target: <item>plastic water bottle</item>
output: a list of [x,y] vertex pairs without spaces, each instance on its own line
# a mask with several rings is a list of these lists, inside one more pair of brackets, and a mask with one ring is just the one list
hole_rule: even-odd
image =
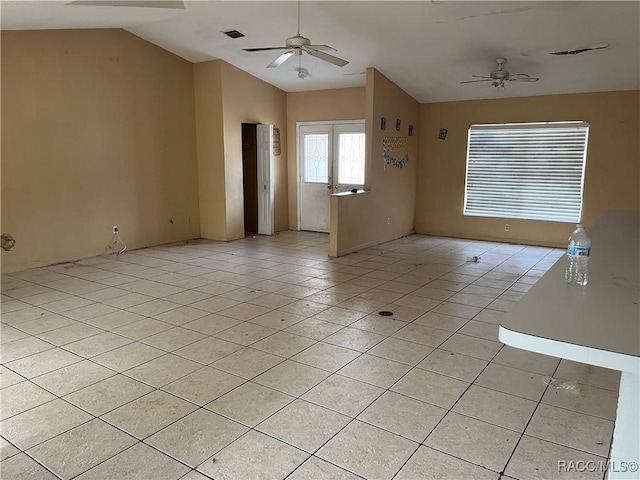
[[571,285],[586,285],[588,282],[588,264],[590,253],[590,248],[591,242],[582,224],[578,224],[569,238],[567,250],[567,257],[568,261],[565,276],[567,283]]

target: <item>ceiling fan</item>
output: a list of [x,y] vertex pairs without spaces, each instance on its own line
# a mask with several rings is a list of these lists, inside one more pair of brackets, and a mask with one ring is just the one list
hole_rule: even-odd
[[497,88],[504,89],[506,81],[531,82],[536,82],[540,79],[523,73],[513,74],[502,68],[507,62],[507,58],[499,57],[495,59],[498,66],[497,70],[492,71],[489,76],[471,75],[475,78],[479,78],[479,80],[462,81],[460,84],[490,81],[492,86]]
[[323,50],[337,51],[334,48],[327,45],[312,45],[310,39],[305,37],[300,34],[300,0],[298,0],[298,27],[296,35],[286,39],[285,46],[279,47],[271,47],[243,49],[244,51],[253,52],[273,50],[287,50],[267,66],[267,68],[277,67],[281,65],[292,56],[301,56],[303,52],[342,68],[350,62],[325,52]]

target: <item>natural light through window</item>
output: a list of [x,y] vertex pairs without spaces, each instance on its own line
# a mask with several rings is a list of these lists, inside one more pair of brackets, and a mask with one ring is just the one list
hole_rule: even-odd
[[365,133],[339,133],[339,162],[338,183],[345,185],[364,185],[365,160]]
[[475,216],[529,219],[578,223],[581,214],[589,125],[583,122],[546,122],[539,123],[472,125],[468,133],[468,143],[464,211],[464,215]]
[[305,154],[304,159],[304,181],[308,183],[328,183],[328,134],[308,134],[304,136],[304,150]]

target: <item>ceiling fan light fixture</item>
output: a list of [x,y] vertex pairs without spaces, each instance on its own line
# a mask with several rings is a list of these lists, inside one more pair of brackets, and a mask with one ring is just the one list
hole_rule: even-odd
[[310,75],[309,71],[305,68],[299,68],[298,71],[298,77],[302,80],[303,80],[307,79]]

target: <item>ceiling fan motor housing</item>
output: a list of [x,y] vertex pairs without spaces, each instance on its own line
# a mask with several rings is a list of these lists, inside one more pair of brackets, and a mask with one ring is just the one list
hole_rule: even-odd
[[492,72],[491,71],[490,77],[495,80],[508,80],[509,78],[509,72],[507,71],[501,70],[497,70]]
[[301,47],[310,45],[310,39],[307,38],[300,35],[297,35],[286,39],[286,46],[290,48],[299,48]]
[[507,62],[506,58],[502,57],[496,58],[496,62],[498,66],[498,70],[491,72],[490,77],[495,80],[502,81],[509,79],[509,72],[503,69],[503,65]]

